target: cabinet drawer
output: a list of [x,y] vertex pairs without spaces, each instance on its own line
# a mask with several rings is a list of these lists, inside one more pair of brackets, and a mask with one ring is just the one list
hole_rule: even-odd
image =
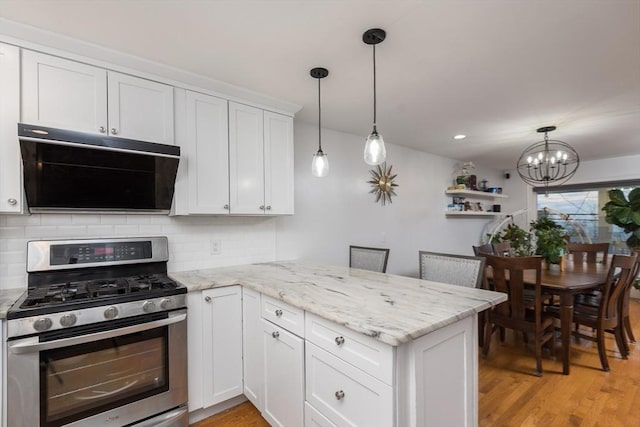
[[390,427],[394,425],[393,410],[393,392],[391,387],[338,358],[306,341],[306,400],[330,421],[339,426]]
[[329,420],[312,406],[307,402],[305,402],[305,427],[338,427]]
[[305,323],[305,335],[307,340],[312,342],[321,348],[350,363],[389,385],[393,385],[393,369],[394,351],[393,347],[312,314],[307,313]]
[[305,330],[304,319],[305,315],[304,311],[283,302],[267,296],[263,294],[261,299],[262,313],[262,317],[287,330],[303,338]]

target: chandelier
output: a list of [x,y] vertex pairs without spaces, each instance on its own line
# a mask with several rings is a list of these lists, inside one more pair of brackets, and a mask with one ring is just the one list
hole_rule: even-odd
[[549,139],[547,133],[555,130],[556,126],[547,126],[537,129],[537,133],[544,133],[544,140],[535,143],[526,148],[520,157],[517,163],[517,170],[522,180],[531,185],[543,185],[547,188],[550,183],[554,185],[560,185],[569,180],[575,173],[578,168],[580,161],[578,154],[570,145],[562,141]]

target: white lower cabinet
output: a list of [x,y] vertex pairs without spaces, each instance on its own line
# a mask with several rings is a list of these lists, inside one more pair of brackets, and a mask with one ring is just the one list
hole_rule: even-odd
[[306,346],[306,400],[327,418],[338,426],[347,426],[388,427],[394,425],[393,396],[393,388],[352,365],[334,356],[307,341]]
[[264,359],[262,341],[262,323],[260,315],[261,307],[261,294],[247,288],[243,288],[243,354],[244,394],[258,410],[263,411],[263,394],[264,374],[263,361]]
[[286,427],[297,427],[303,425],[304,385],[304,343],[303,339],[265,320],[262,320],[262,333],[264,377],[264,405],[262,413],[264,418],[273,426]]
[[189,410],[193,411],[202,408],[206,408],[243,394],[242,349],[242,293],[240,285],[211,289],[200,292],[189,293],[187,298],[189,314],[188,328],[189,351],[188,356]]
[[338,427],[323,415],[307,402],[305,402],[305,427]]

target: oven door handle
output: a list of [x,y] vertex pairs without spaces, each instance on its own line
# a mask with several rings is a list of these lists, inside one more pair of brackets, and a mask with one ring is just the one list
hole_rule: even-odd
[[169,325],[185,321],[187,316],[186,310],[182,310],[170,313],[168,318],[106,331],[45,342],[27,343],[21,343],[10,346],[11,353],[20,354],[44,351],[57,348],[66,347],[89,342],[121,336]]

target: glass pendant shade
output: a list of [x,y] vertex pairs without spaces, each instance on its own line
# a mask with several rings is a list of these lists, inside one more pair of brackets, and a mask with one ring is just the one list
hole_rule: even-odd
[[324,177],[328,175],[329,169],[329,163],[327,155],[321,150],[319,150],[313,155],[312,166],[312,172],[313,176],[318,177]]
[[364,150],[364,158],[365,162],[369,165],[378,165],[384,162],[386,158],[386,150],[385,146],[384,141],[381,135],[374,130],[367,138]]

